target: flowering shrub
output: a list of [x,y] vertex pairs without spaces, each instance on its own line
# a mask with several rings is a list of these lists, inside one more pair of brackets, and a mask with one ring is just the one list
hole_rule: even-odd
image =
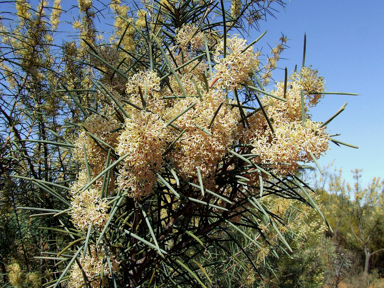
[[[128,16],[129,7],[117,0],[112,1],[110,7],[115,16],[114,32],[108,43],[102,43],[94,22],[97,14],[92,0],[78,0],[79,18],[72,26],[79,31],[81,43],[66,43],[63,47],[63,75],[57,81],[47,68],[55,92],[68,109],[63,115],[73,115],[67,119],[53,118],[63,124],[54,141],[29,139],[41,143],[58,147],[50,158],[45,149],[47,163],[57,163],[54,177],[34,178],[43,190],[53,196],[60,205],[49,209],[57,221],[56,226],[46,228],[65,234],[70,241],[58,241],[53,254],[58,259],[42,255],[42,259],[55,262],[63,271],[55,282],[54,287],[67,280],[70,287],[132,287],[157,285],[204,286],[213,282],[203,265],[212,265],[201,259],[212,246],[225,250],[221,242],[230,240],[236,242],[232,235],[240,235],[255,243],[272,236],[264,231],[262,220],[285,231],[293,225],[284,227],[284,216],[273,212],[276,197],[297,200],[316,207],[306,190],[306,186],[295,174],[303,163],[314,162],[327,151],[330,138],[325,125],[311,120],[309,109],[318,103],[325,88],[325,83],[316,70],[305,67],[268,91],[262,86],[272,80],[272,74],[287,39],[282,37],[265,64],[260,63],[261,53],[256,50],[256,41],[251,43],[231,31],[245,18],[249,24],[256,23],[274,1],[257,1],[243,5],[241,1],[233,1],[229,14],[224,4],[205,1],[146,1],[132,17]],[[31,19],[30,6],[26,4],[16,8],[23,21]],[[25,57],[25,68],[35,67],[39,59]],[[252,238],[242,231],[244,226],[256,230],[259,236]],[[52,13],[51,26],[57,28],[57,13]],[[262,261],[254,261],[247,255],[255,271]],[[44,71],[37,69],[36,76],[42,82]],[[56,109],[51,110],[51,116],[61,109],[56,102]],[[256,275],[252,282],[262,279],[262,275]],[[11,43],[7,37],[3,42]]]

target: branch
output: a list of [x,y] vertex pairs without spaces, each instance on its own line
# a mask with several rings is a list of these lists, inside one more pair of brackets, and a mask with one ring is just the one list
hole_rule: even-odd
[[371,255],[372,255],[379,252],[384,251],[384,248],[380,249],[375,251],[376,252],[371,253]]

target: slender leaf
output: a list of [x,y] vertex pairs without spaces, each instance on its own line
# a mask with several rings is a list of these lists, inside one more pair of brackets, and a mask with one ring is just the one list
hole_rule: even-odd
[[287,87],[288,82],[287,79],[288,76],[287,67],[285,67],[285,71],[284,84],[284,99],[286,99]]
[[312,92],[306,92],[309,94],[315,94],[332,95],[343,95],[354,96],[358,96],[360,95],[356,93],[340,92],[327,92],[323,91],[319,92],[314,92],[310,91]]
[[[128,231],[129,230],[124,230],[125,233],[142,242],[151,248],[157,250],[157,247],[153,244],[137,235],[132,232]],[[160,252],[164,254],[166,254],[168,253],[164,250],[160,248]]]
[[200,263],[195,260],[192,260],[200,269],[206,277],[212,286],[212,281],[204,268]]
[[213,77],[213,72],[211,60],[210,53],[209,49],[208,44],[205,33],[204,32],[204,36],[205,50],[207,59],[210,73],[210,76]]
[[149,230],[151,234],[153,240],[155,244],[157,250],[160,256],[162,256],[164,259],[164,255],[162,253],[156,238],[153,230],[149,220],[147,216],[147,215],[143,209],[141,211],[143,214],[145,220],[147,224]]
[[68,264],[64,270],[61,274],[58,280],[57,279],[55,286],[54,284],[54,288],[58,287],[58,286],[61,282],[63,279],[63,278],[71,267],[73,263],[78,256],[80,252],[83,247],[81,246],[73,257]]
[[266,30],[262,35],[260,35],[257,39],[253,41],[242,50],[241,53],[243,53],[249,48],[260,40],[267,32]]
[[302,122],[302,126],[305,127],[306,114],[305,107],[305,103],[303,90],[301,90],[301,106]]
[[306,49],[306,45],[307,41],[306,36],[306,32],[304,35],[304,41],[303,54],[302,67],[305,67]]
[[217,109],[214,114],[211,120],[208,128],[210,129],[211,128],[214,121],[219,112],[219,111],[221,108],[224,102],[222,102]]
[[157,176],[160,181],[170,190],[171,190],[174,195],[178,198],[180,198],[180,196],[173,188],[160,174],[156,173]]
[[205,246],[203,242],[202,242],[200,238],[199,238],[194,234],[190,231],[185,231],[185,233],[189,235],[193,238],[204,248],[205,248]]
[[[154,34],[154,39],[156,42],[163,55],[163,56],[167,63],[169,68],[174,76],[180,87],[184,95],[185,96],[187,97],[188,96],[177,74],[175,70],[173,69],[172,64],[171,64],[167,55],[162,47],[161,43],[159,41],[155,35]],[[172,54],[173,53],[169,54],[172,55]]]
[[346,106],[349,103],[345,103],[336,113],[321,125],[320,128],[322,128],[326,126],[336,117],[342,112],[344,111]]
[[186,265],[178,259],[176,259],[176,262],[192,275],[200,284],[203,287],[207,288],[198,276]]
[[229,210],[223,207],[212,204],[211,203],[200,200],[190,197],[185,197],[188,199],[193,202],[195,202],[201,204],[206,205],[210,207],[225,211],[227,211]]
[[202,195],[204,198],[204,191],[203,182],[201,174],[200,169],[201,168],[197,167],[198,178],[199,182]]
[[267,122],[273,134],[275,134],[275,131],[265,110],[258,96],[255,93],[256,99],[260,107]]
[[220,0],[221,5],[221,9],[223,20],[222,22],[224,31],[223,33],[223,37],[224,45],[223,57],[226,58],[227,50],[227,30],[226,26],[225,9],[223,0]]
[[309,154],[315,163],[321,174],[324,175],[324,173],[319,164],[317,160],[311,151],[308,151]]
[[76,148],[76,146],[71,144],[65,143],[56,142],[52,141],[42,140],[24,139],[23,138],[22,142],[33,142],[47,144],[59,146],[66,148]]
[[106,231],[109,227],[109,225],[118,209],[121,202],[124,198],[125,197],[120,196],[119,201],[115,203],[111,213],[110,212],[109,218],[102,231],[96,243],[96,246],[98,246],[102,239]]
[[166,126],[168,126],[178,119],[180,117],[185,113],[196,105],[196,103],[194,103],[188,107],[183,111],[176,116],[172,119],[166,123]]
[[126,154],[118,159],[113,163],[105,169],[97,176],[91,181],[89,182],[85,185],[77,190],[76,192],[83,191],[90,187],[90,186],[100,178],[106,173],[110,170],[112,169],[123,160],[130,155],[128,154]]
[[259,89],[253,86],[247,85],[244,86],[250,89],[261,93],[266,95],[277,99],[282,101],[287,102],[287,100],[283,98],[277,96],[265,91],[266,90]]
[[356,146],[343,142],[340,141],[332,138],[329,138],[329,140],[330,140],[336,144],[340,144],[346,146],[357,149],[360,147]]
[[83,257],[87,256],[86,255],[86,252],[88,248],[89,239],[91,235],[91,232],[93,227],[93,223],[90,223],[87,233],[85,240],[84,246]]
[[172,149],[173,147],[180,138],[185,132],[188,129],[186,128],[178,135],[179,136],[174,139],[176,140],[173,140],[171,144],[168,146],[162,155],[163,156],[164,156],[169,153]]

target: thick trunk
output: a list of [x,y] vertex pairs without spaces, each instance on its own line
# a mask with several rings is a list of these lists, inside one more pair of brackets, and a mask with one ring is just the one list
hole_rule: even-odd
[[365,258],[365,262],[364,273],[367,275],[369,271],[369,263],[371,255],[370,251],[369,251],[368,247],[364,247]]

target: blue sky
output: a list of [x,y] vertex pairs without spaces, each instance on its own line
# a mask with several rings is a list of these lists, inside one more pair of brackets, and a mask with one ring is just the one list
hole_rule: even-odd
[[[366,184],[375,176],[384,178],[384,153],[383,149],[384,131],[384,91],[381,87],[384,82],[384,16],[384,0],[368,0],[363,2],[355,0],[324,0],[320,1],[308,0],[293,0],[287,3],[285,9],[280,8],[278,13],[275,13],[276,18],[268,17],[267,22],[261,23],[260,33],[251,33],[253,40],[262,32],[268,30],[267,34],[257,45],[264,45],[265,52],[270,50],[266,43],[273,47],[283,32],[289,39],[287,44],[290,48],[283,52],[279,67],[287,67],[289,72],[293,71],[296,63],[301,68],[304,32],[307,34],[307,42],[306,65],[311,65],[325,78],[327,91],[348,92],[358,93],[359,96],[326,95],[316,108],[311,111],[314,121],[325,121],[337,111],[344,103],[348,102],[346,109],[327,126],[332,134],[340,133],[338,140],[358,146],[358,150],[343,146],[339,147],[331,143],[331,149],[319,162],[322,167],[334,161],[334,167],[343,169],[343,175],[348,181],[353,182],[351,170],[356,168],[363,169],[362,183]],[[283,73],[275,73],[275,80],[283,80]]]

